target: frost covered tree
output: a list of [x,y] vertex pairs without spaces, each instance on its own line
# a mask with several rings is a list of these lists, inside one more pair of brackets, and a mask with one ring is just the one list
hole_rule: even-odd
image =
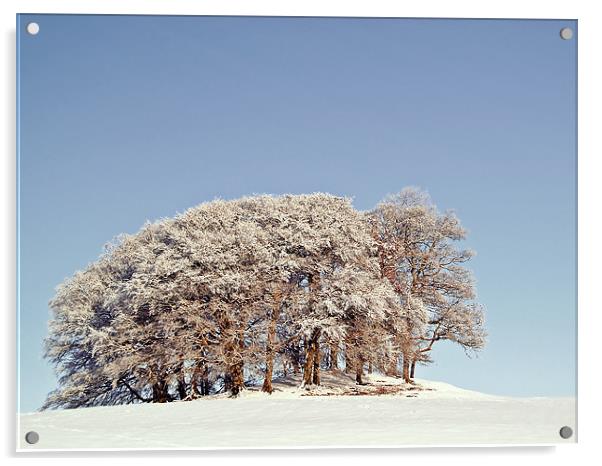
[[106,303],[110,298],[111,280],[109,266],[105,261],[101,260],[84,271],[76,273],[71,279],[57,288],[56,294],[50,304],[54,312],[54,317],[49,325],[49,336],[46,341],[46,357],[56,368],[59,378],[59,388],[49,394],[43,408],[58,407],[69,408],[91,406],[98,404],[126,403],[131,401],[131,393],[127,388],[127,381],[117,386],[113,386],[112,381],[104,375],[104,367],[98,353],[99,341],[103,338],[99,334],[107,321],[112,318],[110,310]]
[[[296,348],[304,362],[305,377],[309,384],[319,383],[320,341],[341,340],[344,334],[345,295],[335,303],[324,291],[334,272],[354,268],[359,270],[370,253],[371,240],[360,215],[352,208],[349,200],[328,195],[316,194],[305,196],[261,196],[233,201],[214,201],[189,210],[180,216],[145,225],[136,235],[122,235],[109,245],[100,259],[61,285],[50,305],[54,313],[45,353],[61,375],[60,388],[49,397],[46,407],[68,407],[127,402],[165,402],[202,396],[221,389],[235,395],[244,389],[246,378],[263,371],[265,391],[270,392],[275,360],[279,357],[283,366],[286,349]],[[286,340],[279,341],[278,335],[288,334]]]
[[[402,376],[406,382],[413,378],[416,362],[428,362],[428,354],[436,341],[449,340],[457,343],[467,350],[477,350],[483,347],[485,340],[483,309],[475,300],[476,296],[474,282],[471,273],[464,264],[473,257],[474,253],[457,245],[466,238],[466,231],[452,211],[439,212],[426,193],[414,188],[406,188],[398,194],[387,198],[378,205],[368,216],[373,236],[378,244],[378,256],[382,275],[388,279],[397,293],[405,311],[402,321],[406,336],[396,340],[396,345],[402,354]],[[393,351],[393,367],[396,372],[397,356]]]
[[[285,207],[287,227],[283,234],[289,253],[293,255],[298,268],[294,272],[298,286],[304,291],[297,299],[298,305],[291,309],[294,333],[300,337],[296,344],[303,348],[303,383],[307,386],[320,383],[320,372],[325,348],[336,347],[344,340],[348,326],[347,314],[353,305],[353,299],[362,293],[363,283],[379,279],[373,239],[367,230],[364,218],[352,206],[350,200],[326,195],[288,197]],[[354,280],[361,286],[340,288],[342,275],[349,280]]]
[[[82,302],[80,277],[95,276],[93,272],[99,267],[96,263],[61,286],[57,295],[51,303],[55,316],[51,322],[46,354],[56,366],[61,376],[61,387],[49,398],[48,407],[61,406],[71,402],[70,391],[81,382],[76,378],[65,379],[65,364],[75,358],[68,352],[57,352],[57,345],[65,326],[81,333],[70,336],[72,343],[83,342],[90,348],[99,372],[109,385],[111,397],[106,396],[93,404],[109,404],[122,401],[114,394],[129,388],[130,401],[164,402],[209,394],[214,384],[209,382],[209,377],[219,378],[223,389],[238,394],[242,387],[244,357],[252,357],[252,348],[245,339],[253,329],[253,315],[257,312],[255,288],[256,267],[262,248],[253,246],[256,236],[249,225],[238,221],[237,206],[218,201],[204,206],[200,211],[190,211],[174,220],[167,220],[147,225],[137,235],[123,236],[108,248],[97,264],[110,264],[108,279],[96,287],[99,303],[90,299]],[[85,325],[71,309],[74,302],[80,307],[93,323]],[[199,231],[195,222],[204,226]]]
[[451,340],[470,350],[482,347],[484,335],[481,308],[474,300],[474,289],[470,275],[461,265],[471,253],[454,249],[450,243],[465,236],[452,214],[439,214],[423,195],[409,190],[378,205],[368,216],[354,209],[349,199],[325,194],[247,197],[230,201],[218,200],[202,204],[176,216],[144,225],[138,233],[119,236],[107,246],[99,259],[60,285],[50,304],[52,312],[45,354],[59,374],[59,387],[49,395],[43,408],[69,408],[115,404],[188,400],[221,392],[236,396],[250,384],[261,384],[263,392],[272,393],[274,376],[302,373],[302,387],[320,385],[321,369],[337,370],[341,359],[360,385],[366,369],[386,372],[402,353],[405,373],[417,362],[426,360],[435,341]]

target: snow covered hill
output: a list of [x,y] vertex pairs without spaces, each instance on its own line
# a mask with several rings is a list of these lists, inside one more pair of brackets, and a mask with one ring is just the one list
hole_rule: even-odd
[[[301,389],[299,377],[293,377],[273,382],[275,390],[271,396],[249,388],[237,400],[218,395],[194,401],[92,408],[25,414],[19,416],[19,448],[23,450],[48,449],[81,449],[158,448],[162,449],[294,447],[336,447],[475,444],[545,444],[575,441],[561,439],[557,431],[565,424],[575,429],[576,407],[574,398],[522,398],[500,397],[462,389],[445,383],[420,380],[414,385],[403,384],[398,379],[375,375],[366,377],[367,385],[357,386],[350,376],[323,372],[321,388],[309,390]],[[36,431],[41,439],[36,445],[28,445],[24,440],[25,432]]]

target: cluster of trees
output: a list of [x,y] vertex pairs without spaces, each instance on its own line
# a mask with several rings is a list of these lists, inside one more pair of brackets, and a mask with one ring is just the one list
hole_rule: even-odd
[[185,400],[225,391],[235,396],[248,384],[262,384],[262,390],[271,393],[273,377],[301,373],[304,387],[320,384],[320,370],[351,370],[359,384],[366,370],[381,372],[411,381],[417,363],[427,363],[435,341],[452,340],[467,350],[477,350],[484,345],[483,309],[475,300],[474,282],[465,264],[473,254],[457,246],[467,235],[453,212],[440,213],[423,191],[408,189],[386,199],[370,212],[355,211],[349,199],[323,194],[248,197],[231,201],[218,200],[197,206],[175,217],[147,224],[136,234],[119,236],[96,261],[60,285],[50,304],[53,313],[44,352],[59,374],[59,387],[49,394],[43,408],[71,408],[100,405]]

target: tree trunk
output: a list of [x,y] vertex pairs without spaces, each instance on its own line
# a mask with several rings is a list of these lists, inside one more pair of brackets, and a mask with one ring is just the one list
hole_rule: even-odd
[[[209,368],[205,363],[197,362],[193,370],[192,375],[190,382],[190,392],[194,397],[199,396],[205,396],[209,394]],[[202,355],[204,357],[207,355],[203,352]]]
[[266,357],[266,367],[263,385],[262,386],[262,391],[271,394],[273,391],[272,381],[273,373],[273,355],[269,353]]
[[402,377],[405,383],[411,383],[409,371],[410,366],[410,362],[408,357],[404,355],[403,360],[403,368]]
[[350,346],[349,345],[345,345],[345,371],[343,371],[347,374],[350,374],[353,370],[353,362],[351,354],[349,350]]
[[177,388],[178,394],[180,400],[184,400],[187,396],[187,386],[184,379],[184,375],[182,377],[178,379],[178,384]]
[[227,344],[226,349],[227,361],[229,361],[224,378],[224,387],[225,391],[229,391],[232,397],[236,397],[244,387],[244,374],[243,376],[244,363],[236,353],[233,344]]
[[153,402],[158,403],[165,403],[170,401],[168,391],[168,387],[166,382],[162,380],[158,380],[153,386]]
[[301,358],[300,349],[298,344],[294,344],[291,353],[292,353],[291,358],[292,367],[293,371],[293,374],[299,374],[301,365]]
[[228,391],[227,392],[231,391],[232,385],[232,378],[230,374],[229,373],[225,373],[227,374],[224,374],[224,391]]
[[313,343],[313,339],[306,339],[305,342],[306,354],[306,358],[304,367],[303,378],[303,385],[311,385],[313,380],[312,375],[314,364],[315,352],[315,348]]
[[416,364],[416,360],[413,360],[411,364],[410,373],[410,378],[413,379],[414,379]]
[[201,391],[199,388],[199,381],[198,379],[200,371],[198,365],[195,365],[192,375],[190,383],[191,385],[191,392],[194,397],[201,395]]
[[360,385],[363,385],[363,379],[362,381],[363,372],[364,360],[360,357],[358,357],[356,363],[356,383]]
[[[402,354],[402,377],[405,383],[411,383],[410,374],[410,369],[411,359],[413,359],[414,353],[410,337],[407,337],[402,340],[401,348]],[[411,330],[410,333],[411,336]]]
[[274,347],[276,336],[276,328],[280,313],[281,301],[281,291],[277,288],[273,294],[273,299],[274,305],[270,321],[268,327],[266,347],[266,368],[262,391],[272,394],[273,390],[272,384],[274,360]]
[[208,396],[210,393],[210,389],[211,385],[209,379],[209,370],[207,366],[204,366],[203,369],[201,379],[201,392],[202,396]]
[[320,385],[320,350],[319,346],[320,330],[316,328],[310,338],[306,338],[305,342],[306,354],[303,377],[303,385],[305,386],[314,384],[316,385]]
[[[304,380],[303,385],[310,385],[314,384],[319,385],[320,381],[320,376],[319,372],[320,368],[320,349],[319,347],[320,329],[315,328],[312,333],[311,337],[306,342],[306,359],[304,371]],[[309,275],[309,305],[312,310],[315,305],[315,291],[320,288],[320,273]]]
[[[191,382],[191,390],[194,395],[204,396],[209,395],[209,389],[210,385],[209,380],[209,371],[208,367],[204,365],[197,365],[194,370]],[[226,377],[225,378],[225,384],[226,382]]]
[[337,345],[332,344],[330,348],[330,369],[334,371],[338,370],[338,349]]
[[[243,358],[244,350],[244,331],[240,328],[236,328],[229,337],[224,349],[226,365],[226,372],[224,376],[225,390],[230,391],[231,397],[236,397],[244,388],[244,362]],[[229,330],[232,326],[230,322],[227,322],[225,328]]]
[[369,361],[368,366],[368,374],[372,374],[373,370],[373,366],[372,361]]
[[231,365],[229,369],[230,392],[232,397],[237,397],[244,388],[243,364],[242,362],[238,362]]

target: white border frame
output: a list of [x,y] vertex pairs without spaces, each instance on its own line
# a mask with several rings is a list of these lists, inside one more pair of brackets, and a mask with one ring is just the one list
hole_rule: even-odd
[[[444,1],[440,0],[407,3],[382,0],[281,1],[275,0],[231,0],[227,2],[214,0],[96,0],[78,1],[4,0],[1,4],[4,54],[2,78],[5,108],[1,114],[4,148],[1,171],[3,178],[1,207],[3,220],[1,257],[0,295],[4,297],[4,358],[5,368],[3,406],[4,419],[15,420],[15,278],[15,220],[16,216],[15,187],[15,13],[80,13],[293,16],[342,16],[488,18],[562,18],[579,20],[579,48],[579,164],[578,168],[579,228],[579,335],[578,348],[580,370],[578,387],[579,417],[579,443],[555,447],[398,449],[332,450],[215,451],[86,453],[27,453],[27,462],[39,456],[49,457],[45,461],[51,464],[78,462],[78,457],[88,456],[87,462],[99,464],[111,457],[128,457],[130,461],[139,459],[148,464],[162,464],[174,456],[194,456],[221,462],[231,456],[232,462],[248,464],[285,461],[289,464],[297,464],[346,461],[352,465],[365,463],[369,456],[377,456],[381,462],[392,456],[402,455],[409,461],[431,460],[462,464],[482,464],[484,458],[495,465],[507,462],[510,455],[513,461],[521,459],[533,464],[586,464],[590,455],[595,458],[598,443],[601,377],[598,371],[600,364],[596,356],[597,331],[602,325],[596,291],[598,265],[602,259],[599,239],[602,235],[597,199],[602,199],[599,179],[601,146],[598,115],[602,104],[600,85],[602,81],[602,67],[598,58],[602,41],[602,22],[592,0],[552,1],[525,1],[511,0],[492,2],[469,0]],[[15,424],[10,422],[4,427],[5,453],[9,456],[23,456],[15,453]]]

